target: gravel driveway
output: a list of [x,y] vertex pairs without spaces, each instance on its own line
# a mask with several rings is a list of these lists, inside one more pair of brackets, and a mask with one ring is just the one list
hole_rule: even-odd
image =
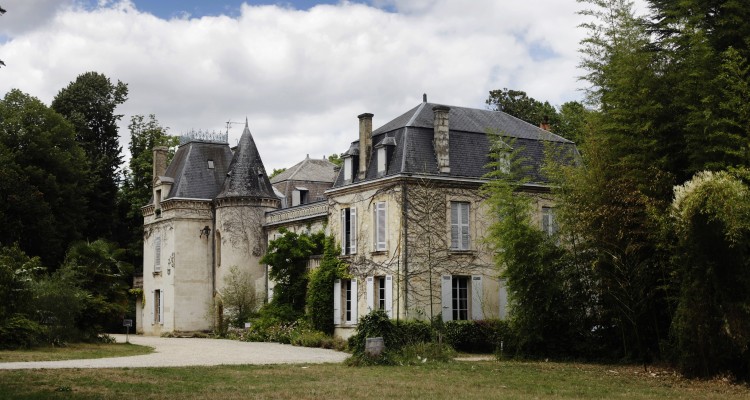
[[[217,339],[167,338],[130,335],[130,343],[152,347],[156,350],[150,354],[126,357],[74,360],[0,363],[0,369],[26,369],[85,368],[120,368],[197,366],[255,364],[334,363],[342,362],[349,355],[345,353],[326,349],[299,347],[274,343],[254,343]],[[112,335],[119,342],[125,342],[125,335]]]

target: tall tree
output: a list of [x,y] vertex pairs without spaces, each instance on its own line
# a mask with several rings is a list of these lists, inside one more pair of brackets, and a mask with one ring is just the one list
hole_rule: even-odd
[[26,253],[32,256],[39,256],[48,267],[56,267],[63,258],[67,245],[83,236],[83,227],[78,222],[85,209],[85,199],[79,194],[86,181],[85,155],[76,142],[73,129],[69,122],[35,98],[13,89],[0,102],[0,160],[2,164],[0,171],[0,222],[6,229],[6,233],[0,237],[0,244],[7,245],[17,242]]
[[127,85],[119,81],[115,85],[105,75],[94,72],[88,72],[78,76],[76,80],[58,93],[52,103],[52,108],[67,118],[75,127],[76,139],[86,154],[90,171],[89,184],[85,189],[88,202],[88,210],[83,219],[86,225],[87,235],[91,238],[113,238],[117,221],[116,196],[121,179],[119,170],[122,160],[121,149],[119,142],[117,122],[123,116],[115,113],[116,107],[126,101],[128,92]]
[[124,171],[124,183],[120,192],[119,201],[119,209],[125,215],[121,216],[123,226],[119,229],[118,241],[128,249],[129,258],[138,271],[142,268],[143,220],[140,208],[148,203],[152,194],[152,186],[153,148],[159,146],[166,146],[170,148],[168,155],[168,162],[174,154],[174,149],[179,143],[179,137],[167,135],[168,128],[162,126],[153,114],[146,117],[139,115],[133,116],[129,125],[130,137],[129,149],[131,156],[129,163],[129,170]]

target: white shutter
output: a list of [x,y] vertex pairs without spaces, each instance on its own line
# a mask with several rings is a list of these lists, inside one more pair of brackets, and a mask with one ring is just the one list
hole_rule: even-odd
[[341,255],[347,254],[348,239],[347,234],[346,213],[346,209],[341,209]]
[[351,324],[357,324],[359,316],[358,313],[358,288],[356,279],[352,279],[351,282]]
[[483,299],[483,277],[480,275],[472,275],[471,280],[472,283],[471,288],[471,295],[472,299],[471,308],[471,320],[483,320],[484,316],[482,307]]
[[368,313],[375,309],[374,292],[374,277],[368,276],[366,279],[366,301],[367,309]]
[[356,208],[352,207],[350,209],[350,245],[351,247],[350,254],[356,254],[357,250],[357,219]]
[[163,290],[162,291],[161,289],[159,298],[160,302],[159,313],[159,322],[162,326],[164,323],[164,300],[165,294]]
[[[150,312],[149,313],[151,318],[149,319],[152,321],[152,325],[156,322],[155,317],[155,312],[154,306],[152,306],[148,307],[148,305],[146,306],[150,309]],[[155,298],[155,291],[153,290],[151,290],[151,295],[150,297],[152,302]]]
[[443,275],[441,278],[442,289],[441,292],[442,315],[443,321],[448,321],[452,320],[453,311],[452,306],[452,275]]
[[375,206],[375,217],[376,233],[375,231],[376,240],[375,251],[386,251],[386,202],[378,202]]
[[469,243],[469,203],[460,203],[461,207],[461,250],[470,250]]
[[499,286],[499,319],[504,320],[507,318],[508,300],[506,282],[506,280],[502,279]]
[[295,189],[292,193],[292,206],[297,206],[301,204],[301,202],[300,191]]
[[393,286],[393,280],[391,275],[386,275],[385,280],[385,309],[387,314],[391,319],[393,316],[392,308]]
[[459,215],[458,208],[459,204],[455,202],[450,202],[451,210],[451,242],[450,249],[459,249]]
[[334,313],[333,317],[334,325],[340,325],[341,323],[342,312],[341,311],[341,302],[342,298],[341,291],[341,280],[337,278],[334,282],[334,288],[333,292],[334,300]]
[[160,262],[161,258],[161,238],[160,236],[156,236],[155,241],[155,245],[154,272],[160,272],[161,270]]

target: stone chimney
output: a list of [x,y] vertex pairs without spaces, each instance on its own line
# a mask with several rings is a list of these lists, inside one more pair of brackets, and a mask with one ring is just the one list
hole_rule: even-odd
[[157,146],[153,148],[153,173],[152,184],[156,182],[159,177],[160,176],[164,175],[167,167],[167,161],[168,147],[162,146]]
[[434,117],[434,146],[439,172],[444,173],[450,173],[449,148],[449,115],[450,107],[438,105],[433,107]]
[[368,165],[371,157],[372,147],[372,122],[373,114],[369,113],[364,113],[358,116],[359,120],[359,165],[358,178],[361,180],[365,178]]

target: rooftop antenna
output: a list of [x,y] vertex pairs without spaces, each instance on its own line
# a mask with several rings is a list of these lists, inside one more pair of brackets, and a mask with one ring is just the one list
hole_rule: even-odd
[[228,136],[229,130],[232,124],[241,124],[244,122],[236,122],[229,120],[230,121],[226,121],[226,133]]

